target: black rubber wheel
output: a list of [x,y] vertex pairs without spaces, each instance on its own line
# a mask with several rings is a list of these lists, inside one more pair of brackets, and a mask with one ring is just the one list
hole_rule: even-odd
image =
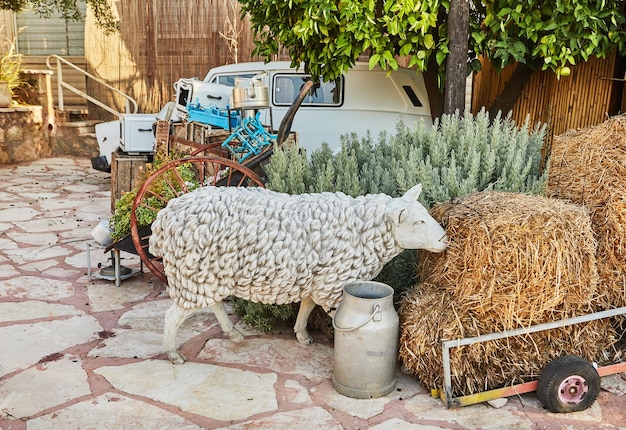
[[546,366],[539,378],[536,394],[543,406],[552,412],[559,413],[574,412],[587,409],[596,401],[600,391],[600,377],[593,365],[580,357],[571,355],[566,355],[557,358]]

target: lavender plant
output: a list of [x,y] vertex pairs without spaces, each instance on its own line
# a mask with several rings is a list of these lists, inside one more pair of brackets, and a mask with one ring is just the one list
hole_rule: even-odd
[[[394,135],[381,134],[376,139],[367,132],[362,138],[355,134],[343,136],[341,150],[335,155],[325,143],[308,157],[293,147],[275,149],[271,162],[266,166],[267,188],[292,194],[307,192],[340,191],[353,196],[370,193],[384,193],[396,198],[417,183],[424,184],[420,200],[426,207],[475,192],[488,189],[539,194],[543,191],[546,175],[540,168],[546,126],[531,126],[528,120],[520,127],[508,116],[504,118],[499,114],[492,120],[484,110],[475,115],[444,115],[431,126],[419,122],[411,128],[400,120]],[[377,280],[391,285],[398,295],[416,283],[415,274],[416,251],[408,250],[399,255],[383,269]],[[271,314],[271,304],[254,307],[255,312]],[[265,317],[263,326],[267,329],[268,321]],[[257,317],[247,317],[251,321]]]

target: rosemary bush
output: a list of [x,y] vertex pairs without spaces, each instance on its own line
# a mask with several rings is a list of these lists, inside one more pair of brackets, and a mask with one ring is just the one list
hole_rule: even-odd
[[[360,138],[355,134],[343,136],[341,150],[335,155],[326,144],[311,154],[310,161],[294,147],[276,148],[270,162],[266,167],[268,189],[293,194],[309,192],[340,191],[353,196],[370,193],[384,193],[397,198],[418,182],[424,185],[420,201],[427,209],[438,203],[486,189],[537,194],[544,190],[545,175],[540,169],[545,127],[532,127],[527,121],[519,128],[510,117],[502,118],[500,114],[491,120],[486,112],[482,111],[475,116],[445,115],[430,127],[421,122],[410,128],[400,120],[393,136],[381,134],[376,141],[369,133]],[[397,297],[417,282],[415,275],[416,251],[406,250],[387,265],[376,279],[393,287]],[[248,309],[236,298],[234,309],[248,321],[261,321],[257,327],[266,331],[271,329],[271,321],[278,312],[283,320],[296,314],[294,306],[258,305]]]

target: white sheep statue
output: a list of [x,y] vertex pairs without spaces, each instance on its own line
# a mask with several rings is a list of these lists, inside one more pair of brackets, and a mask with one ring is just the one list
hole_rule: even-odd
[[170,360],[178,365],[186,360],[176,348],[176,336],[179,326],[200,307],[211,307],[224,332],[235,342],[243,341],[243,335],[233,326],[221,302],[229,296],[270,304],[283,304],[301,302],[294,329],[298,342],[308,345],[313,340],[306,331],[308,318],[317,303],[328,313],[339,304],[345,283],[360,280],[370,280],[379,274],[385,264],[405,249],[424,249],[434,252],[443,252],[447,245],[444,230],[417,200],[422,188],[419,184],[398,199],[382,194],[351,197],[339,192],[293,195],[275,192],[259,187],[203,187],[173,199],[157,214],[149,241],[150,253],[162,258],[170,296],[175,304],[166,312],[163,346]]

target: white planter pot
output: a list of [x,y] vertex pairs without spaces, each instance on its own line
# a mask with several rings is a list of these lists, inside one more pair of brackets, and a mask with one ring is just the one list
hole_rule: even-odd
[[0,81],[0,107],[8,107],[11,105],[12,97],[11,91],[9,89],[8,82],[4,81]]

